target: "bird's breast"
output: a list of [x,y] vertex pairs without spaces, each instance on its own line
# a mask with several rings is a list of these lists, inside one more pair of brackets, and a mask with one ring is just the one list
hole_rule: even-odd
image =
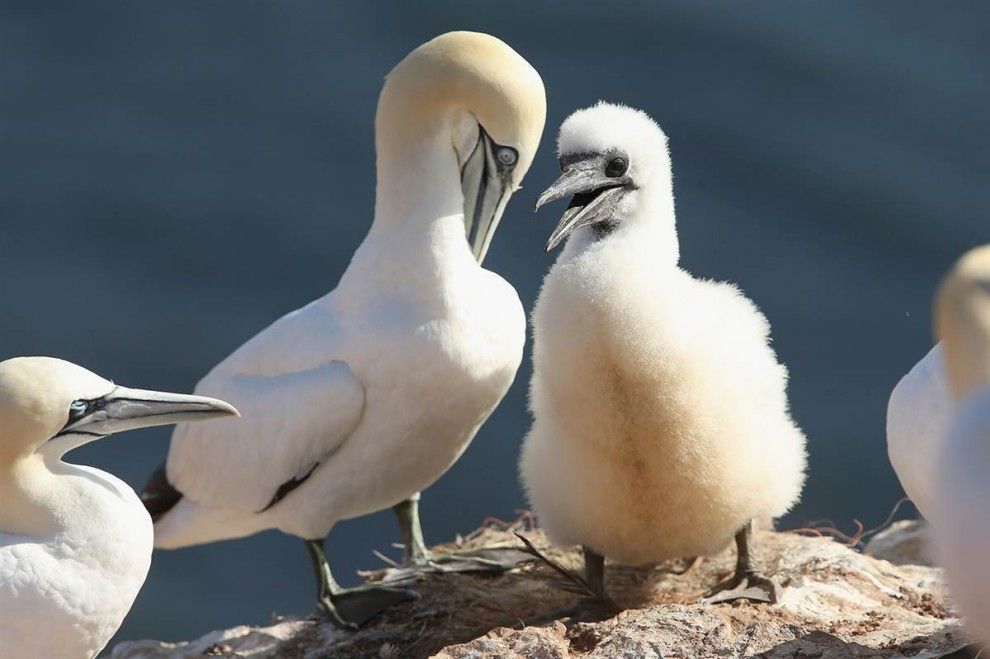
[[[368,327],[369,336],[377,337],[354,345],[348,362],[367,391],[362,421],[337,458],[335,464],[349,464],[349,488],[334,493],[342,517],[351,517],[392,505],[435,482],[457,459],[511,386],[520,362],[525,338],[524,314],[515,292],[503,282],[503,287],[494,286],[452,296],[439,311],[427,314],[418,308],[401,322],[377,323]],[[340,480],[335,473],[326,473],[327,482]],[[357,465],[369,465],[369,469],[353,469]]]
[[[0,574],[0,653],[5,657],[37,656],[54,657],[94,656],[105,646],[132,606],[150,567],[153,531],[150,519],[134,492],[115,477],[95,469],[71,466],[76,475],[62,476],[70,503],[65,506],[64,528],[53,536],[34,543],[20,543],[0,548],[0,572],[13,567],[15,576]],[[4,646],[9,630],[36,627],[42,619],[47,631],[21,637],[15,653]]]

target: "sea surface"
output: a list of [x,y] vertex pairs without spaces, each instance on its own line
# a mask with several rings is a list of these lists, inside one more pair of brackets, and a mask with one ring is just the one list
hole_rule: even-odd
[[[771,3],[754,1],[566,2],[289,2],[228,0],[143,3],[1,2],[0,7],[0,358],[30,354],[63,356],[127,385],[188,391],[220,359],[275,319],[332,289],[371,222],[374,178],[373,113],[383,76],[409,49],[449,29],[477,29],[499,35],[529,60],[547,82],[548,128],[534,166],[507,211],[485,264],[513,283],[529,309],[552,257],[542,250],[559,208],[532,215],[533,200],[557,175],[553,141],[560,122],[573,110],[604,98],[644,108],[660,122],[671,139],[683,266],[696,274],[738,282],[770,319],[778,356],[790,366],[792,411],[809,436],[811,470],[803,501],[781,526],[795,527],[826,518],[845,531],[881,523],[903,493],[885,457],[884,421],[887,396],[898,379],[931,345],[930,300],[940,275],[963,250],[990,239],[989,4],[896,0]],[[248,539],[156,555],[150,577],[117,638],[184,639],[219,627],[268,621],[273,613],[307,613],[314,604],[311,570],[300,541],[270,532]],[[488,515],[512,519],[525,504],[516,476],[517,451],[527,427],[528,354],[514,386],[458,464],[423,496],[422,510],[429,542],[472,531]],[[373,548],[397,557],[398,532],[388,511],[337,525],[327,546],[341,580],[353,583],[355,569],[379,566]],[[71,459],[111,470],[138,488],[165,454],[169,432],[157,428],[120,436],[82,448]]]

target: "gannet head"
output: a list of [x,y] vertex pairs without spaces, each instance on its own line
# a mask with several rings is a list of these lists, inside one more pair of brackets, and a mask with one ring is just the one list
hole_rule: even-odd
[[600,102],[594,106],[574,112],[562,124],[558,141],[558,153],[562,176],[537,199],[535,210],[548,202],[572,195],[571,201],[549,239],[546,248],[548,252],[575,230],[584,226],[592,226],[604,233],[626,222],[634,221],[642,215],[641,211],[658,195],[666,199],[672,196],[671,166],[666,136],[657,124],[644,112],[621,105]]
[[990,244],[971,250],[959,259],[945,278],[936,296],[935,311],[935,332],[943,345],[949,379],[957,400],[961,400],[977,389],[990,386]]
[[46,458],[59,458],[70,449],[119,431],[238,414],[235,408],[222,401],[205,397],[139,390],[121,387],[77,365],[58,359],[43,357],[21,357],[0,362],[0,466],[8,466],[20,459],[39,454]]
[[532,163],[544,126],[546,110],[545,90],[540,76],[527,61],[499,39],[484,33],[452,32],[437,37],[415,49],[389,73],[380,97],[376,119],[376,146],[378,154],[378,209],[394,198],[410,205],[412,199],[430,198],[455,193],[455,211],[463,210],[466,235],[472,251],[479,262],[483,259],[506,204]]

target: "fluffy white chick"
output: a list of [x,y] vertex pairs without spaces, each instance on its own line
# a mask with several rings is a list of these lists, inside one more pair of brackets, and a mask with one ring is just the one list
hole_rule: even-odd
[[547,250],[566,238],[566,246],[546,277],[533,315],[534,347],[531,401],[534,423],[524,443],[519,470],[530,501],[552,542],[584,545],[589,584],[604,598],[603,557],[626,564],[640,564],[719,551],[735,536],[739,556],[735,577],[708,593],[711,602],[743,598],[775,602],[777,586],[758,571],[750,551],[750,520],[785,514],[800,497],[806,464],[805,437],[789,415],[786,392],[787,372],[770,347],[768,320],[733,284],[697,279],[679,268],[670,161],[665,133],[644,112],[603,102],[572,114],[562,125],[558,145],[562,175],[537,201],[537,206],[573,194],[571,202],[549,240]]

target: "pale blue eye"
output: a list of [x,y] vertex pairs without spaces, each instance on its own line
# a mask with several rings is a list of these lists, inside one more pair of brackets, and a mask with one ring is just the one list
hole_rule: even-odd
[[81,400],[77,400],[70,405],[69,412],[69,417],[72,421],[85,415],[88,409],[88,405],[87,401]]
[[500,163],[506,166],[511,166],[515,164],[518,157],[515,149],[508,147],[500,147],[497,152],[496,156]]

